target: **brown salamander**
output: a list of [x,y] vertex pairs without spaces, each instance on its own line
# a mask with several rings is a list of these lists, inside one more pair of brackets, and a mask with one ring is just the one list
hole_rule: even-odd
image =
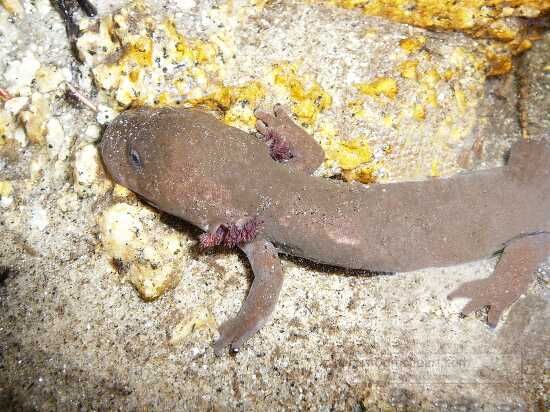
[[537,267],[550,253],[550,141],[522,141],[514,145],[507,166],[487,170],[463,173],[451,177],[424,181],[372,185],[348,184],[311,175],[324,159],[323,151],[313,138],[293,122],[279,105],[272,114],[257,111],[257,127],[264,140],[222,123],[211,115],[196,109],[144,108],[127,111],[118,116],[105,131],[101,144],[102,157],[107,170],[115,181],[135,192],[157,208],[192,223],[206,232],[201,238],[202,246],[223,245],[240,247],[250,261],[254,274],[253,284],[238,316],[222,324],[215,348],[217,354],[229,345],[236,350],[267,322],[275,307],[284,280],[278,253],[294,255],[331,265],[377,271],[409,271],[421,268],[451,265],[483,258],[503,252],[494,272],[489,278],[467,283],[451,294],[451,298],[462,296],[471,299],[462,312],[466,314],[485,306],[490,306],[488,317],[489,324],[496,324],[503,311],[524,293]]

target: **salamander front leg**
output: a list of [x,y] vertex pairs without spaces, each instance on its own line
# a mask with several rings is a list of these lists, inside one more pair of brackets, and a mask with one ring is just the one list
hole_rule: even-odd
[[275,105],[273,114],[258,110],[254,111],[257,118],[256,127],[268,145],[272,158],[277,161],[283,162],[289,167],[309,173],[313,173],[321,164],[325,160],[324,152],[320,145],[304,130],[299,125],[295,124],[281,105]]
[[462,314],[467,315],[489,305],[488,320],[489,325],[496,326],[503,312],[517,300],[527,289],[534,277],[534,273],[539,265],[550,255],[550,233],[543,233],[516,239],[509,243],[504,250],[493,274],[487,278],[465,283],[449,295],[448,299],[454,299],[460,297],[470,298],[470,302],[462,309]]
[[256,239],[239,247],[245,252],[254,273],[254,279],[248,295],[237,316],[223,323],[219,329],[220,335],[214,346],[215,354],[221,355],[228,344],[233,351],[238,351],[244,342],[266,324],[275,308],[283,282],[283,272],[277,252],[272,243],[263,239]]

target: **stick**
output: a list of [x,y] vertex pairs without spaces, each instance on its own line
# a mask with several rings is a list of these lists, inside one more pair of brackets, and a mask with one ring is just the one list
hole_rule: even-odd
[[0,97],[2,100],[7,101],[11,99],[12,97],[7,91],[1,88],[0,89]]
[[66,81],[65,82],[65,83],[70,92],[83,104],[89,108],[93,111],[97,113],[99,111],[98,110],[97,106],[93,103],[81,93],[70,83]]

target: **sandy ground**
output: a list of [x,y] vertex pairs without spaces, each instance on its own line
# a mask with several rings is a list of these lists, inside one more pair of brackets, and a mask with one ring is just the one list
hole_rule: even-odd
[[[463,282],[488,276],[494,268],[496,258],[456,266],[389,275],[356,273],[289,258],[282,259],[286,280],[273,321],[254,336],[237,356],[215,357],[211,347],[219,323],[236,313],[249,287],[250,272],[244,258],[236,252],[198,253],[195,246],[198,231],[182,222],[160,215],[129,196],[122,201],[145,211],[152,234],[175,234],[182,244],[180,283],[153,302],[143,301],[104,250],[97,217],[121,200],[93,182],[84,193],[74,172],[83,147],[97,140],[95,116],[87,109],[69,104],[58,87],[45,92],[51,107],[48,117],[60,121],[65,141],[58,149],[28,141],[25,147],[6,145],[1,152],[0,179],[13,185],[12,201],[2,203],[0,222],[0,405],[9,410],[144,409],[230,409],[269,408],[331,410],[425,409],[430,410],[543,410],[548,408],[548,356],[549,352],[548,265],[541,267],[529,292],[515,304],[495,330],[485,325],[483,312],[464,318],[458,316],[464,301],[449,302],[445,296]],[[381,181],[428,177],[437,162],[438,174],[499,165],[510,144],[524,135],[539,138],[548,137],[550,83],[547,68],[550,36],[536,43],[508,76],[488,79],[466,65],[456,82],[471,92],[470,105],[458,110],[454,96],[444,87],[438,90],[440,103],[421,124],[405,116],[397,127],[384,128],[382,117],[402,112],[420,86],[403,82],[397,101],[365,101],[366,118],[356,119],[347,109],[353,81],[394,74],[396,40],[409,36],[426,35],[435,67],[444,68],[457,46],[475,56],[479,44],[457,33],[434,33],[363,16],[356,12],[290,2],[276,2],[261,9],[237,2],[243,12],[208,18],[215,3],[161,2],[155,12],[172,15],[185,35],[206,38],[220,33],[219,19],[223,20],[236,55],[225,63],[223,81],[232,84],[263,77],[271,62],[301,60],[303,71],[312,75],[333,98],[333,105],[320,115],[319,123],[332,122],[342,134],[365,133],[375,150],[389,142],[402,149],[385,161]],[[45,1],[25,2],[26,17],[15,19],[0,11],[0,78],[6,87],[9,65],[31,52],[42,65],[52,65],[96,99],[88,68],[79,65],[70,54],[62,21]],[[459,133],[447,141],[433,138],[445,118]],[[122,2],[97,1],[101,16],[112,12]],[[261,104],[267,108],[278,99],[269,94]],[[35,91],[36,81],[23,94]],[[412,144],[408,140],[412,130],[416,130]]]

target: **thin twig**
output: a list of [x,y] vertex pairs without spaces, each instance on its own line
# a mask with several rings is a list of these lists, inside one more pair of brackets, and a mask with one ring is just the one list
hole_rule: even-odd
[[93,103],[80,92],[70,83],[66,81],[65,82],[65,83],[70,92],[83,104],[85,105],[93,111],[97,113],[99,111],[98,110],[97,106]]
[[5,101],[12,99],[12,96],[5,90],[1,88],[0,89],[0,98]]

